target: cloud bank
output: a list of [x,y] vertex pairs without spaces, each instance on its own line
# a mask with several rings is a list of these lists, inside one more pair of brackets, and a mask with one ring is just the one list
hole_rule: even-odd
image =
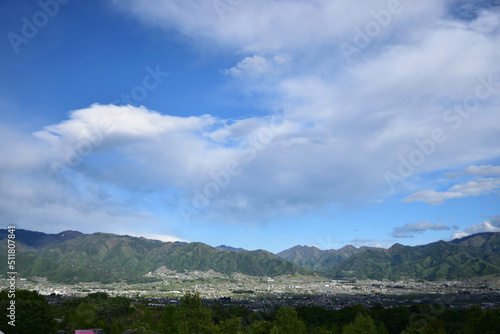
[[[500,87],[500,15],[496,7],[478,6],[471,17],[464,19],[455,1],[244,1],[221,16],[210,1],[125,0],[112,2],[116,8],[147,25],[179,34],[199,50],[240,56],[238,62],[219,71],[235,95],[253,94],[258,97],[255,108],[266,111],[266,115],[233,120],[204,114],[203,110],[193,110],[191,117],[180,117],[141,107],[96,104],[70,112],[68,118],[27,136],[13,129],[0,132],[9,140],[0,142],[1,163],[1,214],[10,221],[28,223],[40,218],[47,225],[67,226],[69,220],[75,225],[101,221],[114,225],[132,226],[142,221],[163,224],[152,211],[167,212],[170,219],[203,217],[220,221],[264,221],[278,215],[316,211],[331,206],[357,204],[387,196],[412,191],[403,201],[441,204],[448,200],[492,193],[499,189],[498,166],[481,164],[500,157],[500,115],[498,111]],[[417,190],[420,178],[433,173],[461,168],[468,165],[477,166],[463,171],[474,178],[442,190],[433,189]],[[407,237],[427,229],[446,229],[442,225],[425,222],[406,225],[393,231],[397,235]],[[359,51],[347,55],[341,45],[350,45]],[[154,199],[155,210],[147,206],[145,199]],[[388,186],[387,172],[397,177]],[[440,130],[439,142],[433,141],[435,130]],[[22,209],[27,206],[34,208],[29,213]]]
[[450,227],[441,223],[421,222],[417,222],[413,223],[406,224],[401,227],[395,227],[390,235],[395,238],[412,238],[416,236],[414,235],[429,230],[437,231],[442,230],[450,230]]
[[477,224],[469,226],[463,230],[457,232],[452,235],[452,239],[456,239],[465,237],[473,234],[487,232],[500,232],[500,216],[496,216]]
[[421,201],[433,205],[441,205],[447,200],[457,198],[473,197],[497,192],[500,188],[500,178],[496,177],[474,177],[478,175],[489,176],[499,175],[499,166],[483,165],[485,166],[470,166],[458,173],[450,174],[451,176],[456,175],[471,176],[475,178],[466,182],[454,185],[447,190],[449,191],[437,191],[430,189],[426,189],[418,191],[411,195],[403,198],[403,202],[417,202]]

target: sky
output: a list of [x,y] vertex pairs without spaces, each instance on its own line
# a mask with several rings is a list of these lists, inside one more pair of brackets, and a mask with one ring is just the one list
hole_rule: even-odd
[[500,229],[500,1],[430,0],[187,0],[42,0],[38,1],[6,0],[0,2],[0,215],[1,225],[53,233],[69,230],[125,234],[169,241],[200,242],[276,252],[298,245],[313,245],[323,249],[338,249],[345,245],[387,247],[396,243],[418,245]]

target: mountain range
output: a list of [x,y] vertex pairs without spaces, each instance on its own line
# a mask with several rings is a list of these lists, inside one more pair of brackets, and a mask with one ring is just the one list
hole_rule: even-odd
[[[175,271],[198,270],[207,271],[211,269],[226,274],[237,272],[255,276],[274,276],[286,274],[314,274],[312,269],[299,266],[264,250],[248,251],[217,248],[198,242],[189,243],[165,242],[143,238],[102,233],[86,234],[68,231],[54,235],[18,229],[16,233],[16,269],[21,277],[42,276],[52,281],[68,283],[82,281],[98,281],[106,283],[124,280],[131,282],[146,280],[141,276],[162,266]],[[7,241],[7,230],[0,230],[0,247],[6,255]],[[0,270],[7,272],[7,261],[0,261]]]
[[282,258],[295,263],[299,265],[308,267],[320,271],[324,268],[333,267],[351,256],[365,251],[372,248],[368,247],[363,247],[357,248],[351,245],[347,245],[338,250],[331,249],[329,250],[321,250],[314,246],[299,246],[299,245],[278,253],[276,254]]
[[315,247],[297,246],[281,252],[276,255],[295,263],[315,269],[322,275],[334,278],[356,277],[360,278],[383,279],[415,278],[428,280],[439,279],[467,278],[495,274],[500,274],[500,233],[480,233],[448,242],[440,241],[420,246],[404,246],[400,244],[395,244],[388,249],[366,247],[356,248],[352,246],[346,246],[338,250],[321,250]]
[[[175,242],[165,242],[138,237],[103,233],[85,234],[75,231],[69,231],[53,234],[16,229],[16,269],[21,277],[41,276],[55,282],[71,283],[81,281],[98,281],[106,283],[120,281],[136,282],[147,280],[142,275],[161,266],[178,271],[200,270],[207,271],[211,269],[226,274],[237,272],[255,276],[275,276],[289,274],[321,275],[332,278],[352,278],[389,279],[412,278],[432,280],[444,278],[448,279],[473,277],[500,274],[500,233],[481,233],[448,242],[440,241],[420,246],[405,246],[397,243],[388,249],[347,245],[337,250],[323,250],[308,246],[296,246],[276,254],[262,250],[250,251],[223,245],[214,247],[198,242],[187,243]],[[7,243],[7,230],[0,230],[0,248],[6,255]],[[7,261],[0,261],[0,270],[7,272]]]

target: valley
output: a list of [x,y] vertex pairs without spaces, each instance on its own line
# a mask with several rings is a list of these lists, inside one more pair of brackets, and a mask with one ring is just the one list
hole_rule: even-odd
[[[74,284],[53,283],[44,278],[18,279],[17,288],[36,291],[50,299],[58,300],[73,297],[84,297],[95,292],[103,292],[111,296],[120,296],[138,300],[146,300],[160,304],[177,304],[180,298],[188,292],[194,292],[207,301],[222,301],[229,305],[243,305],[253,309],[271,309],[277,305],[306,306],[319,306],[331,309],[337,309],[358,304],[369,307],[379,303],[387,307],[426,302],[443,302],[460,307],[468,307],[472,305],[478,305],[488,308],[500,307],[500,276],[492,276],[472,279],[427,281],[410,279],[397,281],[381,280],[333,280],[318,276],[288,275],[273,277],[265,277],[251,276],[237,273],[230,275],[221,274],[214,271],[190,271],[179,273],[162,267],[145,275],[159,280],[154,282],[129,284],[125,282],[103,284],[98,282],[81,282]],[[6,279],[0,279],[1,285],[6,285]]]

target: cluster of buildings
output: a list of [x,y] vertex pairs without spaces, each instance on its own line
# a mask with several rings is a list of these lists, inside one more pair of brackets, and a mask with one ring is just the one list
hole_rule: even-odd
[[157,281],[148,283],[128,284],[124,282],[105,284],[94,282],[83,282],[71,285],[52,283],[43,278],[18,279],[17,288],[37,291],[48,298],[49,302],[60,302],[61,298],[82,297],[90,293],[103,292],[111,296],[122,296],[139,300],[147,299],[158,306],[177,303],[186,292],[195,292],[208,301],[221,301],[229,305],[244,305],[257,310],[266,310],[279,305],[304,306],[322,306],[328,309],[338,309],[351,305],[360,304],[369,307],[378,303],[387,306],[404,305],[415,302],[429,302],[447,296],[446,303],[454,305],[481,305],[486,308],[500,307],[500,279],[480,279],[427,281],[410,279],[397,281],[381,280],[358,280],[354,279],[338,280],[330,280],[323,277],[294,275],[287,275],[276,277],[257,277],[236,273],[227,275],[212,271],[204,271],[176,272],[163,266],[153,272],[147,273],[145,277],[155,277]]

